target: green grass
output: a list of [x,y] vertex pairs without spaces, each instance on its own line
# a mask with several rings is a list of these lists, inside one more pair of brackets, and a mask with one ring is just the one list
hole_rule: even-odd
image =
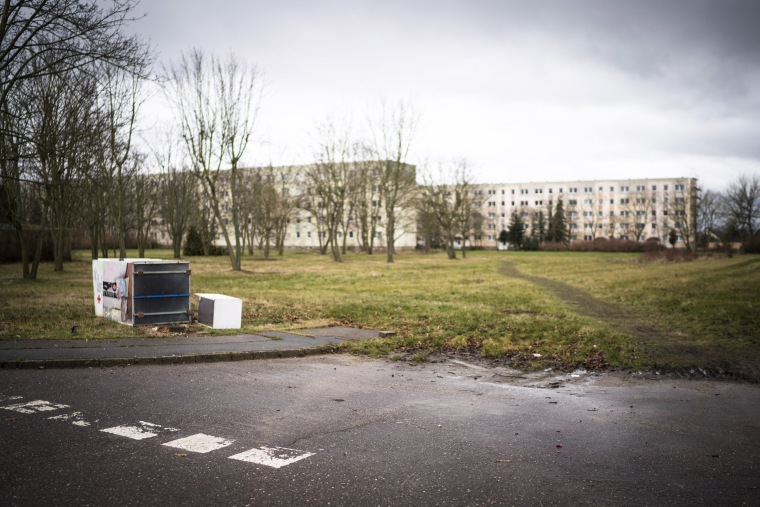
[[668,363],[676,363],[693,355],[706,357],[716,364],[720,361],[734,363],[760,359],[760,256],[703,257],[691,262],[641,262],[638,255],[615,254],[538,253],[531,255],[516,255],[513,262],[524,272],[561,281],[582,289],[599,299],[611,302],[625,309],[640,319],[653,325],[667,340],[647,344],[651,355],[669,359]]
[[[329,325],[338,325],[393,330],[397,336],[347,345],[352,351],[376,355],[407,354],[415,360],[423,360],[433,351],[475,352],[487,357],[506,357],[522,367],[568,366],[598,363],[601,359],[613,366],[636,368],[657,365],[708,364],[718,353],[721,365],[733,357],[757,358],[760,340],[760,257],[739,256],[732,259],[712,259],[683,263],[641,263],[635,254],[470,252],[466,260],[449,261],[445,255],[402,254],[389,266],[382,255],[349,254],[341,264],[311,252],[293,253],[270,261],[245,257],[242,272],[231,272],[227,258],[190,258],[192,292],[219,292],[244,299],[243,332],[295,329]],[[91,265],[86,252],[77,252],[75,261],[66,264],[64,273],[54,273],[50,264],[41,265],[38,281],[21,281],[19,264],[0,265],[0,339],[71,339],[70,326],[78,325],[77,338],[106,338],[156,335],[152,328],[132,328],[93,317]],[[603,319],[584,316],[554,293],[526,279],[503,275],[504,261],[512,262],[523,272],[558,280],[582,289],[595,298],[625,307],[629,319],[652,324],[657,332],[646,341]],[[169,251],[153,251],[149,257],[169,258]],[[211,333],[209,329],[195,325],[194,330]]]

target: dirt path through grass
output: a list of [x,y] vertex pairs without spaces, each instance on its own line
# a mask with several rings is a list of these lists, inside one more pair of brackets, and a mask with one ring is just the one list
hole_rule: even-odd
[[552,293],[573,311],[581,315],[601,321],[615,330],[623,332],[632,337],[655,366],[662,367],[666,370],[688,374],[693,370],[695,374],[709,376],[726,374],[735,375],[754,381],[760,380],[760,369],[752,358],[728,357],[723,350],[701,344],[692,343],[651,323],[643,316],[619,305],[598,299],[582,289],[560,281],[524,273],[518,270],[514,263],[504,262],[500,271],[505,276],[527,280]]

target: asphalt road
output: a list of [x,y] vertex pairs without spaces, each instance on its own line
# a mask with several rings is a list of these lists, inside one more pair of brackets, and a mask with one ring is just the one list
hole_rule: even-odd
[[321,356],[308,358],[165,366],[139,366],[66,370],[0,370],[0,504],[7,505],[534,505],[760,505],[760,386],[712,380],[645,379],[619,375],[527,376],[501,369],[485,369],[460,363],[427,363],[418,366],[344,356]]

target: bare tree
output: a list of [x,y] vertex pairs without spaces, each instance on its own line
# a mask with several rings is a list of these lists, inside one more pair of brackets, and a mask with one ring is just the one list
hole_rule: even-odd
[[[113,181],[106,162],[108,149],[106,145],[106,136],[96,136],[92,146],[93,150],[90,169],[85,172],[85,194],[81,218],[89,234],[91,245],[91,256],[93,260],[98,259],[100,255],[108,256],[108,249],[106,243],[106,236],[107,223],[110,218],[111,204],[110,199],[112,195]],[[106,131],[105,126],[102,122],[103,127],[101,131]]]
[[563,202],[567,202],[565,209],[565,235],[567,243],[577,240],[578,216],[579,214],[577,210],[577,200],[565,195],[558,195],[558,200],[563,200]]
[[631,194],[626,197],[621,199],[621,207],[626,214],[625,218],[629,219],[627,223],[633,226],[633,233],[636,241],[639,242],[646,238],[646,226],[649,224],[652,207],[652,201],[651,196],[644,191],[639,191]]
[[466,160],[454,160],[447,163],[439,163],[434,171],[429,170],[425,171],[418,201],[422,211],[436,221],[444,238],[448,259],[456,259],[455,242],[458,235],[462,238],[462,248],[464,257],[465,242],[473,227],[475,213],[480,207],[480,203],[476,201],[473,186],[473,179],[469,165]]
[[382,200],[380,177],[381,173],[380,162],[365,159],[372,156],[372,151],[366,148],[361,148],[364,160],[355,164],[353,191],[350,196],[352,203],[351,207],[353,211],[353,223],[356,229],[358,243],[361,249],[371,255],[374,251],[374,243],[377,236],[378,224],[381,218]]
[[391,264],[394,260],[394,251],[397,234],[403,231],[405,219],[413,223],[414,217],[403,215],[404,211],[410,208],[416,193],[416,177],[414,167],[407,164],[408,157],[419,116],[411,105],[401,101],[393,107],[384,102],[380,106],[375,117],[370,119],[370,126],[374,140],[374,151],[378,160],[380,193],[385,217],[385,234],[387,261]]
[[43,188],[43,203],[50,215],[55,271],[63,270],[64,251],[68,233],[74,223],[75,213],[78,209],[78,196],[84,193],[83,183],[87,180],[82,172],[88,165],[83,159],[93,141],[98,123],[98,113],[95,100],[97,92],[95,80],[89,74],[77,70],[46,75],[42,74],[25,82],[24,91],[28,98],[24,114],[26,118],[27,138],[31,140],[32,152],[30,163],[33,168],[33,179]]
[[734,221],[739,229],[746,246],[751,245],[760,221],[760,175],[756,174],[746,175],[746,174],[739,177],[729,185],[725,193],[724,203],[728,217]]
[[125,166],[130,160],[132,169],[138,167],[133,163],[138,159],[133,157],[132,148],[138,112],[143,100],[141,93],[143,68],[132,69],[128,71],[104,65],[101,78],[103,102],[102,109],[106,122],[107,144],[108,148],[107,167],[115,182],[115,201],[111,206],[115,214],[115,225],[118,237],[119,255],[122,258],[126,257],[126,245],[128,225],[126,218],[126,205],[134,201],[125,194],[127,179],[134,178],[134,172],[126,175]]
[[584,231],[590,231],[589,234],[592,240],[596,239],[599,229],[599,225],[601,221],[601,218],[591,198],[586,198],[583,203],[582,208]]
[[159,193],[160,189],[160,180],[157,175],[147,174],[145,167],[145,155],[141,153],[134,153],[128,162],[131,166],[130,177],[127,182],[127,186],[131,200],[130,219],[135,235],[139,258],[144,258],[146,248],[150,247],[150,232],[155,223],[159,213],[161,197]]
[[334,261],[341,262],[341,247],[338,236],[343,229],[348,214],[346,210],[352,185],[352,143],[349,126],[339,127],[334,120],[330,119],[318,127],[319,144],[316,156],[317,162],[307,169],[307,175],[312,192],[318,203],[318,211],[324,219],[327,236],[326,240],[329,245]]
[[269,258],[273,241],[278,246],[277,236],[283,221],[283,214],[288,206],[282,202],[286,188],[283,184],[283,179],[278,180],[278,176],[273,167],[269,166],[258,171],[254,179],[253,192],[253,220],[256,225],[260,245],[265,259]]
[[711,190],[705,190],[698,195],[697,210],[697,232],[701,239],[705,244],[710,242],[710,238],[717,238],[716,231],[721,221],[723,196],[718,192]]
[[219,97],[221,104],[221,119],[226,137],[224,141],[227,159],[230,166],[229,174],[230,206],[234,237],[234,254],[227,238],[227,243],[230,250],[233,270],[241,270],[241,259],[244,247],[244,230],[247,224],[245,204],[241,193],[245,186],[241,184],[238,165],[248,146],[255,127],[261,102],[262,84],[261,74],[256,66],[249,66],[245,63],[241,63],[234,54],[230,54],[225,60],[217,59],[214,65]]
[[0,20],[0,104],[5,103],[16,87],[26,80],[89,67],[93,62],[105,62],[116,67],[127,69],[144,68],[143,64],[151,58],[149,48],[135,36],[127,36],[122,30],[134,19],[133,12],[138,2],[131,0],[115,0],[107,7],[102,6],[102,2],[77,0],[4,0],[2,4],[2,16]]
[[180,141],[173,134],[166,132],[159,144],[151,148],[153,158],[155,166],[159,168],[158,183],[159,196],[157,200],[160,214],[172,244],[173,258],[180,259],[182,242],[191,222],[194,211],[198,206],[196,181],[192,173],[186,169],[180,153],[179,146]]
[[25,232],[29,227],[29,212],[28,207],[31,201],[27,198],[28,190],[37,187],[26,182],[27,174],[24,167],[24,160],[23,156],[24,144],[20,134],[22,129],[18,115],[11,113],[11,109],[15,110],[19,107],[15,104],[11,108],[7,102],[0,105],[0,128],[3,133],[0,138],[0,220],[10,225],[15,232],[20,246],[20,254],[22,262],[23,275],[25,279],[36,279],[37,262],[30,271],[28,251],[26,247]]
[[279,256],[283,256],[288,225],[295,210],[295,201],[291,193],[291,183],[292,172],[287,168],[281,169],[276,180],[277,184],[278,194],[275,211],[275,227],[274,231],[276,248]]
[[697,204],[697,188],[686,180],[677,180],[669,208],[674,228],[681,237],[684,245],[693,252],[696,248]]
[[[209,58],[199,49],[194,49],[182,55],[180,61],[169,68],[169,98],[173,101],[177,118],[194,173],[201,183],[202,188],[225,242],[233,270],[240,270],[242,248],[242,224],[237,211],[238,163],[246,150],[258,111],[257,90],[260,85],[259,70],[239,63],[233,54],[223,60],[213,55]],[[229,177],[231,197],[232,222],[235,241],[233,245],[221,208],[221,191],[220,179],[225,162],[231,165]]]

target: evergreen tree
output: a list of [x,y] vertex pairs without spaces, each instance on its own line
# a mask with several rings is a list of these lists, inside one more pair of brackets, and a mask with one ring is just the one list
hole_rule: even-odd
[[499,243],[503,244],[501,245],[506,245],[509,241],[509,235],[508,231],[503,229],[500,233],[498,239]]
[[539,211],[537,227],[533,231],[533,235],[538,237],[539,242],[543,242],[546,238],[547,227],[546,226],[543,211]]
[[513,211],[507,231],[508,237],[508,241],[511,246],[518,249],[522,247],[524,241],[525,229],[524,221],[521,215],[517,211]]
[[203,241],[198,229],[194,225],[189,228],[183,250],[183,255],[185,256],[204,255]]
[[552,241],[559,242],[565,242],[567,238],[566,223],[562,200],[558,200],[557,204],[555,208],[554,215],[552,222]]

